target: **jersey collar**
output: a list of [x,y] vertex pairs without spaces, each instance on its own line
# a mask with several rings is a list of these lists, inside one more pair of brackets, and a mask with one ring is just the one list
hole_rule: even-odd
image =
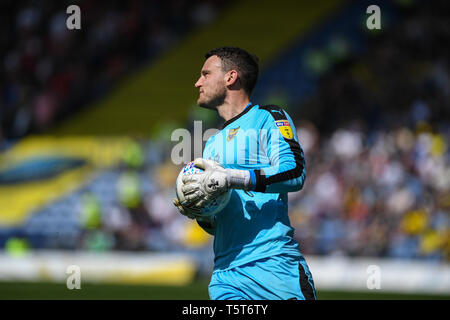
[[223,129],[231,123],[235,121],[241,117],[249,111],[250,111],[253,106],[255,106],[251,103],[253,102],[249,102],[242,112],[234,117],[226,121],[222,124],[221,129]]

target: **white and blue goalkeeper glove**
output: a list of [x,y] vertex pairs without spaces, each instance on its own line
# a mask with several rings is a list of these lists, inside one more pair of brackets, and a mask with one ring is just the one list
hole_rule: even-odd
[[185,209],[177,198],[173,198],[173,203],[180,213],[185,216],[189,218],[190,219],[195,219],[196,217],[195,215],[191,214],[186,210]]
[[247,191],[251,188],[250,177],[250,172],[246,170],[230,169],[225,169],[218,163],[214,161],[201,158],[194,159],[194,165],[199,168],[204,170],[204,172],[183,176],[182,180],[183,184],[182,191],[187,201],[191,203],[195,203],[195,206],[201,208],[207,205],[212,200],[231,189],[242,189]]

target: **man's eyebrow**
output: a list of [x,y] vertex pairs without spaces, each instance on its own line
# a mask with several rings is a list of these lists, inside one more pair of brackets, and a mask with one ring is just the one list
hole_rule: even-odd
[[210,73],[210,70],[206,69],[202,69],[204,70],[201,70],[201,74],[206,74]]

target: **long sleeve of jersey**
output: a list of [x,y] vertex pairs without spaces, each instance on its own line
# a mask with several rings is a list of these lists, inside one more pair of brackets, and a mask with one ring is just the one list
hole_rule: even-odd
[[266,147],[266,152],[269,162],[269,166],[255,170],[251,174],[253,187],[252,189],[257,192],[272,193],[279,193],[294,192],[302,189],[306,176],[305,160],[303,151],[299,143],[295,127],[292,120],[286,112],[279,107],[274,105],[261,107],[270,113],[264,124],[267,134],[264,144]]

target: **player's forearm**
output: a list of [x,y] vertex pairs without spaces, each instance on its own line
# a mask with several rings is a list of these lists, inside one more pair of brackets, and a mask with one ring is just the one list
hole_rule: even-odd
[[254,191],[268,193],[276,193],[295,192],[301,190],[303,187],[306,176],[306,172],[303,162],[301,166],[294,165],[282,166],[281,167],[276,166],[255,170],[245,170],[227,169],[229,177],[228,179],[230,182],[229,187],[233,189],[241,189],[249,191]]
[[304,160],[303,158],[300,162],[287,162],[287,164],[278,166],[273,166],[266,168],[255,170],[251,174],[251,190],[258,192],[271,193],[278,193],[295,192],[302,189],[306,178],[306,172]]
[[303,150],[297,140],[289,140],[289,143],[285,141],[285,143],[281,144],[278,150],[271,150],[270,155],[270,165],[271,166],[254,171],[256,177],[250,181],[255,181],[252,185],[252,190],[259,192],[270,193],[278,193],[295,192],[301,190],[303,187],[306,176],[305,161]]
[[274,183],[266,184],[264,193],[280,193],[295,192],[301,190],[303,187],[306,175],[302,175],[302,176],[283,181]]

